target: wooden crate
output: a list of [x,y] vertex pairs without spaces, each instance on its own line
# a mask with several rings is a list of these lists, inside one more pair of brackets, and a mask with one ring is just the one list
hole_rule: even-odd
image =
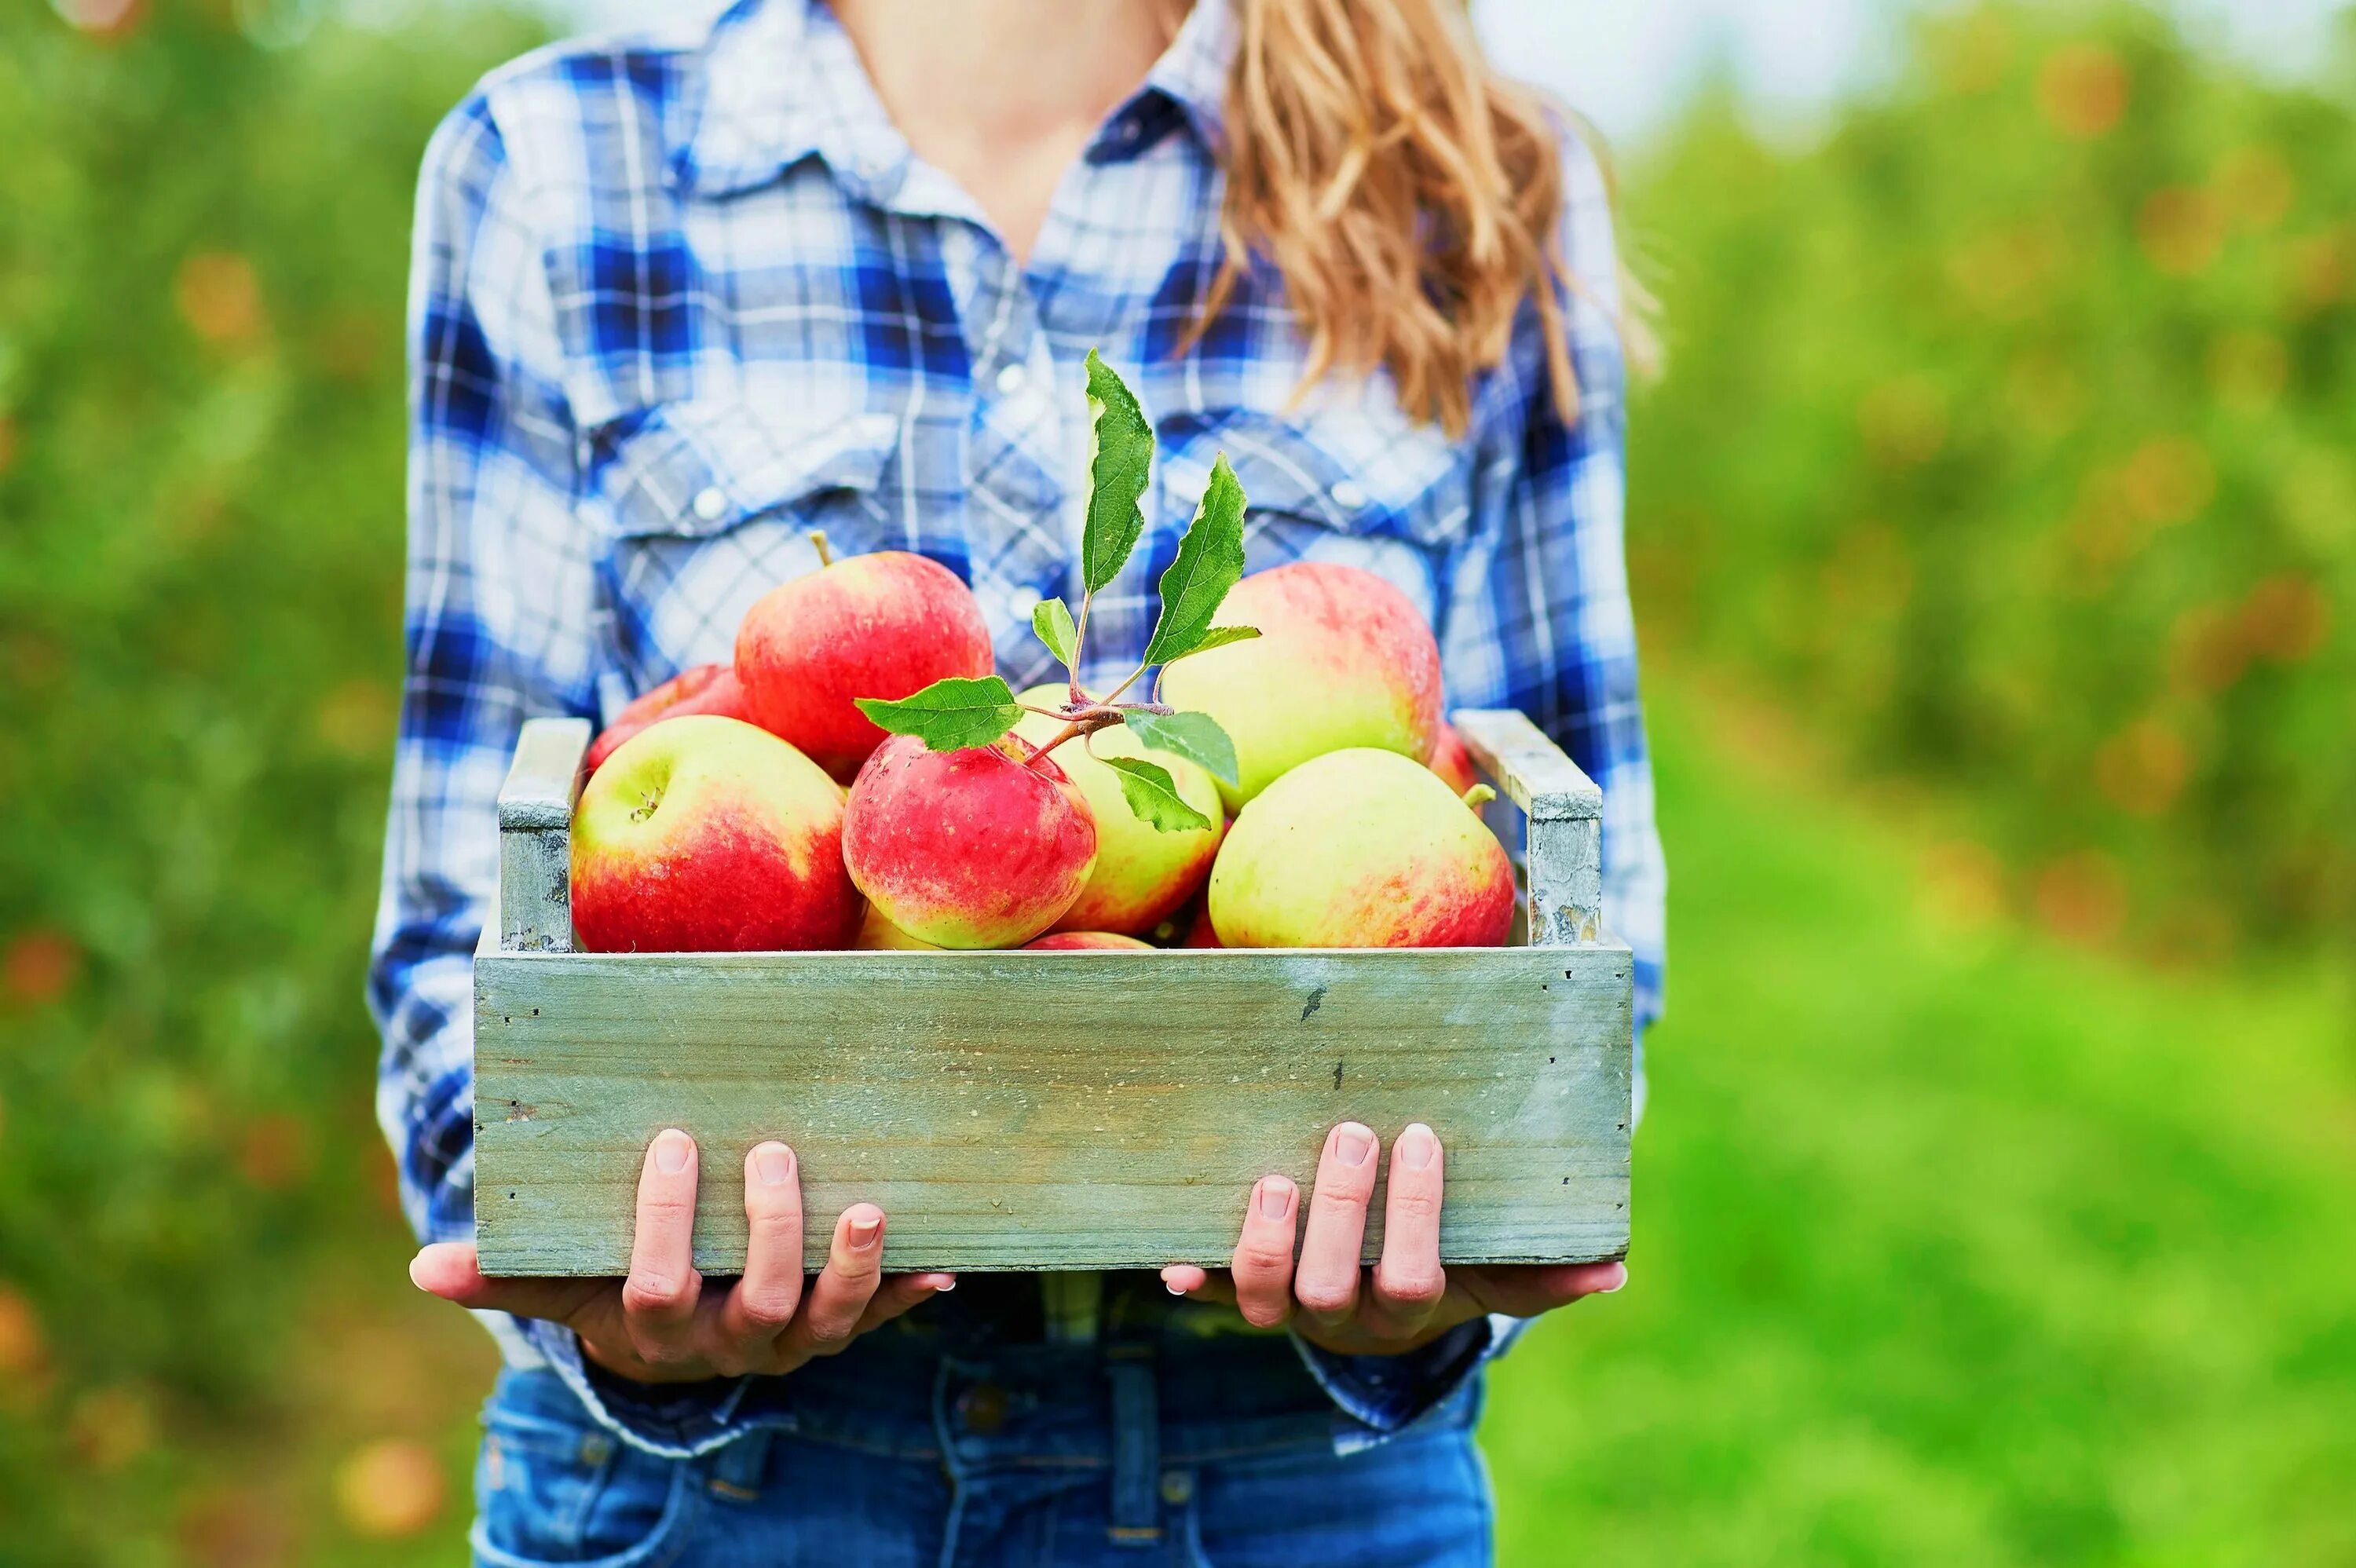
[[[1430,1124],[1448,1151],[1441,1253],[1451,1263],[1593,1261],[1622,1255],[1629,1237],[1632,958],[1600,930],[1600,791],[1520,713],[1469,710],[1453,717],[1478,765],[1527,820],[1526,946],[1473,950],[655,954],[573,953],[569,913],[569,827],[589,728],[578,720],[528,723],[500,798],[500,912],[476,961],[477,1215],[481,1266],[491,1275],[618,1275],[627,1271],[636,1178],[648,1140],[666,1125],[686,1128],[703,1150],[694,1261],[707,1274],[735,1273],[744,1257],[742,1158],[759,1140],[784,1138],[799,1157],[814,1267],[843,1208],[865,1199],[888,1211],[888,1267],[1056,1271],[1226,1261],[1251,1183],[1273,1169],[1308,1185],[1329,1126],[1356,1118],[1389,1140],[1412,1120]],[[1380,1192],[1365,1255],[1380,1248]]]

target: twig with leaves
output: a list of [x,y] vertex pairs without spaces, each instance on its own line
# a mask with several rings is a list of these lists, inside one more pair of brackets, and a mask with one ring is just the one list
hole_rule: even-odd
[[[1207,714],[1175,710],[1156,701],[1122,699],[1149,671],[1208,649],[1260,635],[1255,627],[1213,625],[1219,606],[1243,574],[1245,495],[1223,453],[1216,457],[1205,495],[1159,584],[1160,613],[1139,666],[1102,698],[1091,697],[1080,682],[1093,597],[1119,577],[1143,533],[1141,501],[1156,446],[1152,431],[1130,389],[1092,350],[1087,358],[1087,393],[1092,418],[1091,490],[1081,544],[1082,601],[1076,618],[1062,597],[1044,601],[1033,612],[1033,631],[1067,672],[1067,701],[1049,709],[1023,704],[1001,677],[944,678],[900,700],[859,699],[860,709],[885,731],[916,736],[936,752],[997,743],[1030,711],[1062,720],[1064,729],[1033,749],[1028,762],[1033,767],[1066,741],[1124,723],[1144,747],[1184,757],[1232,786],[1238,775],[1231,737]],[[1119,777],[1125,800],[1136,816],[1165,833],[1211,827],[1212,820],[1183,799],[1168,769],[1138,757],[1098,756]]]

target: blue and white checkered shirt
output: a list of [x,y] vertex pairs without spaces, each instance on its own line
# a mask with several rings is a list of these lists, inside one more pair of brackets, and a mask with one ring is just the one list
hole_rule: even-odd
[[[1305,349],[1276,274],[1257,268],[1200,342],[1181,346],[1219,260],[1221,112],[1233,26],[1225,5],[1206,2],[1063,181],[1027,261],[1013,260],[969,195],[910,152],[829,10],[814,0],[748,0],[694,37],[567,43],[497,70],[438,129],[424,159],[412,261],[407,677],[369,997],[385,1036],[378,1101],[412,1224],[429,1241],[472,1235],[471,957],[497,887],[495,796],[522,720],[543,714],[605,718],[632,695],[694,663],[728,658],[740,613],[767,588],[815,566],[809,533],[823,528],[838,552],[916,549],[968,578],[995,631],[1001,668],[1019,688],[1049,673],[1028,613],[1045,595],[1079,603],[1076,543],[1087,444],[1081,362],[1095,347],[1134,387],[1160,437],[1142,548],[1092,612],[1092,679],[1133,665],[1151,626],[1157,581],[1222,450],[1250,496],[1249,567],[1312,558],[1365,566],[1402,587],[1440,629],[1451,706],[1514,706],[1536,717],[1604,788],[1607,920],[1635,948],[1639,1025],[1658,1011],[1664,897],[1622,552],[1623,394],[1611,226],[1598,166],[1569,139],[1566,256],[1583,290],[1570,312],[1582,413],[1566,427],[1550,403],[1533,309],[1504,365],[1481,378],[1470,432],[1455,440],[1400,411],[1387,379],[1326,385],[1295,404]],[[1462,1356],[1368,1369],[1313,1364],[1345,1409],[1374,1431],[1391,1430],[1462,1376]],[[578,1380],[577,1351],[540,1325],[530,1339]],[[686,1441],[626,1433],[660,1449],[709,1445],[725,1423]]]

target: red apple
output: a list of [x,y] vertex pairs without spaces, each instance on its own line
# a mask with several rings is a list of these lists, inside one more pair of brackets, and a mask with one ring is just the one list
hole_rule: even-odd
[[695,715],[653,724],[618,746],[586,785],[575,813],[572,838],[572,912],[577,944],[586,951],[725,951],[843,948],[851,944],[864,909],[845,869],[841,847],[845,793],[819,767],[786,742],[734,718]]
[[708,713],[739,719],[746,718],[743,691],[730,665],[714,663],[691,667],[631,700],[593,743],[586,756],[586,767],[593,774],[620,744],[658,720]]
[[1085,797],[1051,757],[1029,763],[1030,747],[1010,735],[987,747],[934,752],[915,736],[896,736],[876,750],[851,785],[844,819],[842,852],[852,880],[886,922],[909,936],[947,948],[969,949],[1019,945],[1047,930],[1078,896],[1097,861],[1097,829]]
[[1462,737],[1451,725],[1442,723],[1428,766],[1461,797],[1479,783],[1477,770]]
[[748,719],[797,746],[839,780],[848,782],[884,741],[884,733],[853,705],[856,699],[901,699],[942,677],[980,677],[992,672],[993,656],[988,627],[971,591],[950,571],[919,554],[884,551],[841,560],[770,591],[748,610],[739,626],[734,666],[745,695]]
[[1114,933],[1066,931],[1054,933],[1023,944],[1026,951],[1132,950],[1155,951],[1151,944],[1134,937]]

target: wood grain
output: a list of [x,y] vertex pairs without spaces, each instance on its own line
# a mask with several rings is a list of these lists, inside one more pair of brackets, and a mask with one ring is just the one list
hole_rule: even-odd
[[510,1275],[613,1275],[626,1270],[635,1178],[648,1141],[668,1125],[687,1128],[704,1150],[696,1264],[716,1274],[741,1266],[743,1155],[763,1137],[784,1137],[801,1159],[814,1267],[832,1219],[853,1200],[874,1200],[891,1215],[886,1259],[894,1269],[1109,1268],[1226,1259],[1250,1183],[1272,1168],[1307,1183],[1328,1127],[1355,1116],[1389,1140],[1411,1119],[1431,1124],[1450,1151],[1442,1255],[1451,1262],[1572,1261],[1620,1256],[1628,1238],[1631,960],[1624,947],[1455,951],[678,955],[485,954],[477,960],[477,1222],[485,1271]]
[[1526,824],[1526,933],[1531,945],[1559,947],[1596,941],[1602,936],[1601,791],[1576,763],[1528,719],[1518,711],[1464,709],[1451,716],[1476,765],[1522,813]]
[[570,952],[573,946],[569,892],[571,817],[583,784],[582,763],[592,735],[587,720],[536,719],[524,723],[514,761],[498,799],[500,830],[500,928],[502,947],[513,951]]

